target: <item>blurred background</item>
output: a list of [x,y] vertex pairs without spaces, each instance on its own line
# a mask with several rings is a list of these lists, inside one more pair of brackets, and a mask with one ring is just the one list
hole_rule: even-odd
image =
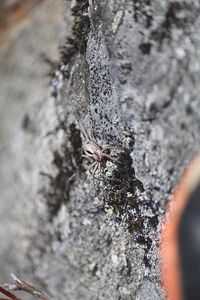
[[64,11],[64,1],[60,0],[53,1],[49,0],[1,0],[0,3],[0,283],[6,282],[10,281],[10,273],[20,270],[23,272],[31,272],[27,258],[27,248],[28,246],[26,241],[28,218],[34,217],[32,214],[34,208],[31,204],[28,195],[31,190],[31,177],[32,171],[30,163],[31,148],[34,137],[37,133],[34,124],[32,120],[39,109],[41,103],[47,99],[49,93],[50,79],[48,74],[51,70],[51,65],[47,61],[58,61],[59,57],[59,45],[62,45],[67,31],[66,26],[70,26],[66,11]]

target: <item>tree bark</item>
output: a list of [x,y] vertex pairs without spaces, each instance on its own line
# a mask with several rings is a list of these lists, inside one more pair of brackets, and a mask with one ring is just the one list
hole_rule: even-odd
[[[139,1],[111,1],[84,0],[71,2],[72,21],[71,30],[61,51],[61,57],[51,82],[51,96],[48,100],[42,97],[36,111],[31,107],[23,123],[23,128],[18,129],[17,139],[12,143],[18,154],[13,159],[19,174],[25,174],[24,188],[28,215],[23,223],[28,229],[22,240],[25,244],[23,257],[28,257],[25,267],[16,266],[22,277],[32,269],[33,275],[54,299],[122,299],[151,300],[164,299],[160,278],[158,249],[159,241],[159,230],[165,206],[171,190],[175,185],[184,166],[199,150],[200,115],[199,86],[200,67],[199,16],[200,5],[195,1]],[[100,173],[95,172],[96,180],[86,169],[90,163],[82,156],[85,140],[83,132],[86,127],[92,140],[102,147],[113,145],[119,148],[110,150],[109,154],[117,160],[102,160]],[[22,212],[24,204],[19,193],[17,204],[18,209]],[[22,152],[22,160],[15,162]]]

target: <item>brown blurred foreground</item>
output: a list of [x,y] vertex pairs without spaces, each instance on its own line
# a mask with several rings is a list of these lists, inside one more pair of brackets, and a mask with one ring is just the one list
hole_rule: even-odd
[[4,38],[5,40],[5,34],[8,34],[8,30],[12,30],[16,29],[16,27],[24,18],[28,17],[34,8],[38,5],[42,3],[47,0],[15,0],[17,1],[2,0],[0,3],[0,44]]

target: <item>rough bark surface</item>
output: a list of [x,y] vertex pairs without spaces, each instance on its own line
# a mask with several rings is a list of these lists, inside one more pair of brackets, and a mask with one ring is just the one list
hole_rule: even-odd
[[[176,183],[183,167],[199,151],[200,113],[199,86],[198,80],[200,76],[200,43],[199,39],[200,5],[197,1],[165,1],[159,0],[107,1],[83,0],[71,2],[72,22],[71,31],[62,50],[60,62],[53,76],[50,99],[41,98],[37,111],[30,108],[23,124],[23,131],[19,129],[14,145],[17,154],[10,163],[17,165],[16,159],[22,151],[23,156],[18,170],[26,179],[24,186],[29,216],[24,222],[27,229],[26,236],[22,238],[25,249],[24,257],[28,257],[24,272],[30,273],[30,265],[35,277],[47,290],[53,299],[122,299],[151,300],[164,299],[160,282],[158,256],[158,234],[164,208],[171,190]],[[111,151],[111,155],[116,157],[117,161],[102,161],[100,173],[94,187],[92,176],[86,170],[88,163],[81,155],[85,141],[82,131],[88,129],[93,139],[101,146],[114,145],[120,148]],[[17,208],[22,210],[25,201],[20,201],[20,190]]]

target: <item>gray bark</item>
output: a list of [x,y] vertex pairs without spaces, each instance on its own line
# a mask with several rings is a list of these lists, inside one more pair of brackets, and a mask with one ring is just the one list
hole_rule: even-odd
[[[22,127],[15,128],[15,137],[6,147],[1,149],[2,175],[6,180],[2,183],[4,215],[9,216],[13,219],[7,221],[8,233],[1,229],[0,235],[6,240],[1,246],[1,252],[9,247],[11,242],[7,235],[13,236],[13,230],[19,232],[19,239],[15,238],[12,253],[0,255],[6,261],[6,265],[2,267],[5,275],[14,266],[23,279],[26,273],[32,281],[37,281],[55,299],[151,299],[155,300],[164,298],[160,282],[158,249],[160,224],[165,206],[171,190],[176,183],[183,167],[199,151],[200,113],[199,86],[200,66],[199,16],[200,4],[196,1],[97,1],[85,0],[71,2],[72,16],[71,31],[61,52],[61,58],[51,84],[52,97],[47,98],[44,87],[37,97],[36,106],[31,100],[27,102],[27,112]],[[88,165],[86,158],[81,157],[85,140],[82,132],[84,127],[89,130],[92,138],[99,146],[114,145],[120,148],[111,151],[111,155],[117,157],[117,162],[107,160],[101,162],[101,171],[94,187],[92,175],[85,171]],[[11,116],[11,128],[15,126],[15,116]],[[33,93],[38,89],[30,83]]]

